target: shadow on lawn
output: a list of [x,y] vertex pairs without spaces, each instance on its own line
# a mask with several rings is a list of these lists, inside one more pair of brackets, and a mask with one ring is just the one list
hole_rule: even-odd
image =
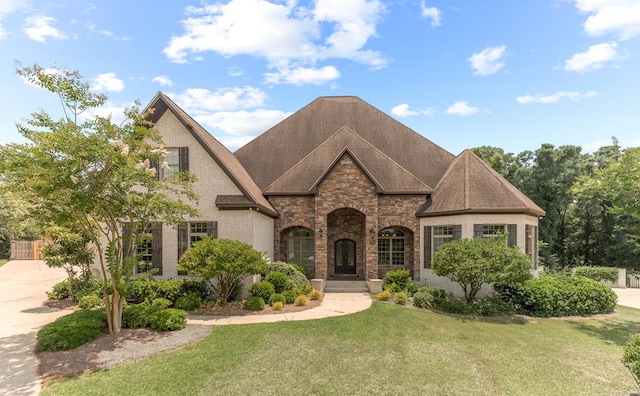
[[622,346],[626,345],[631,335],[640,332],[640,322],[629,320],[621,320],[611,319],[609,320],[604,320],[596,324],[577,321],[572,321],[568,323],[577,330],[594,337],[601,339],[607,343]]

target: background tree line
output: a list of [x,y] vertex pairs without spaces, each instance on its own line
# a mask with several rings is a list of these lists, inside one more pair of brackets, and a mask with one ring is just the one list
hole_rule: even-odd
[[583,153],[581,146],[567,145],[556,147],[550,144],[544,144],[535,151],[526,150],[518,154],[506,153],[501,148],[489,146],[475,147],[474,152],[546,211],[546,216],[539,220],[540,258],[548,268],[557,269],[582,265],[610,266],[640,269],[640,147],[622,149],[614,136],[611,144],[602,147],[593,153]]

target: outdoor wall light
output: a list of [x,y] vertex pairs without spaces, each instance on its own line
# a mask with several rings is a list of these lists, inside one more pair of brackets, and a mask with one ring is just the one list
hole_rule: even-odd
[[374,241],[374,237],[375,233],[374,229],[370,229],[370,233],[371,241]]
[[318,231],[320,237],[322,237],[323,233],[323,229],[321,228],[319,228]]

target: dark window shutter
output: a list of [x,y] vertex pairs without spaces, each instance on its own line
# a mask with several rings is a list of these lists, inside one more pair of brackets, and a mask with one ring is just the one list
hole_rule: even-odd
[[432,226],[425,226],[423,234],[424,234],[424,268],[429,269],[431,268],[432,244]]
[[189,162],[188,147],[181,147],[178,149],[179,161],[179,171],[188,171],[189,169]]
[[484,228],[483,224],[474,224],[473,234],[474,238],[482,238],[483,236],[483,230]]
[[162,275],[162,223],[154,223],[152,227],[152,265],[154,269],[157,269],[156,275]]
[[161,170],[159,162],[155,161],[151,161],[150,163],[151,167],[155,169],[156,173],[155,172],[156,178],[156,179],[160,179],[160,176]]
[[507,239],[507,243],[509,247],[517,246],[517,224],[508,224],[507,227],[507,232],[508,234]]
[[453,240],[458,240],[462,239],[462,234],[461,236],[462,230],[462,226],[460,225],[453,225]]
[[123,236],[123,257],[130,257],[136,253],[131,251],[132,246],[131,243],[131,224],[127,222],[123,224],[123,228],[122,232]]
[[188,223],[184,222],[186,223],[181,223],[178,227],[178,261],[180,258],[189,247],[188,228]]
[[216,221],[212,221],[208,222],[208,235],[210,236],[214,239],[218,239],[218,222]]
[[539,260],[538,252],[538,226],[534,226],[533,239],[534,237],[534,249],[533,253],[534,261],[534,269],[538,269],[538,258]]

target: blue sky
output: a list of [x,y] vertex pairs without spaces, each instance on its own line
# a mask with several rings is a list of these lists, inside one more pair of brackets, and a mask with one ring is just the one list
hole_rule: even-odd
[[393,0],[326,0],[306,1],[284,0],[165,1],[79,0],[0,0],[0,142],[23,142],[14,125],[42,107],[54,115],[62,114],[56,97],[25,82],[15,74],[14,61],[79,71],[95,90],[109,94],[109,104],[99,114],[112,114],[115,120],[121,119],[121,109],[138,99],[144,107],[159,90],[165,92],[232,151],[316,98],[329,95],[356,95],[455,154],[473,146],[492,145],[516,153],[539,148],[542,143],[580,145],[589,152],[617,137],[623,147],[640,145],[640,0]]

